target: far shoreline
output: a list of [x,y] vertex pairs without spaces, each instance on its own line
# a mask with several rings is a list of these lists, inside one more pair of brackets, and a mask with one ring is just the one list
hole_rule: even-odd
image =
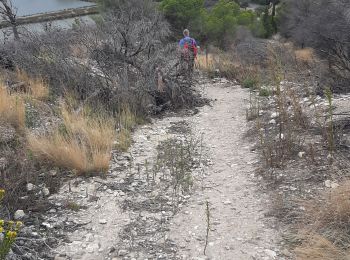
[[[62,20],[70,18],[96,14],[99,12],[97,5],[92,5],[94,6],[87,6],[78,8],[74,8],[39,14],[32,15],[19,17],[17,19],[17,26],[21,25],[47,22],[57,20]],[[0,24],[0,29],[2,29],[7,28],[13,26],[7,21],[1,21]],[[88,2],[94,2],[92,1],[85,1]]]

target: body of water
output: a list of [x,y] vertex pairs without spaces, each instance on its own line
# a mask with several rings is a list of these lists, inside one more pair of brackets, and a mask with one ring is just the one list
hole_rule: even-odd
[[[20,34],[21,37],[21,35],[25,35],[29,32],[32,32],[43,33],[48,26],[52,29],[58,29],[62,30],[71,29],[73,25],[77,22],[77,20],[81,23],[93,25],[94,23],[93,19],[89,16],[80,16],[82,17],[75,18],[71,18],[60,20],[55,20],[50,22],[40,23],[35,23],[20,25],[18,26],[18,30]],[[7,28],[0,29],[0,44],[3,42],[11,41],[15,38],[13,38],[13,32],[11,27]]]
[[[84,1],[76,0],[12,0],[13,4],[16,8],[18,17],[24,16],[28,16],[37,14],[41,14],[50,12],[61,11],[67,9],[77,8],[95,5],[94,3]],[[88,24],[94,24],[94,22],[90,16],[80,16],[82,17],[55,20],[50,22],[39,23],[35,23],[19,25],[18,28],[20,35],[26,34],[26,32],[44,32],[45,28],[48,26],[52,28],[66,29],[70,29],[76,21],[77,19],[81,21],[80,22]],[[13,37],[12,27],[0,29],[0,45],[2,41],[3,42],[12,41]]]
[[93,3],[77,0],[11,0],[13,1],[13,5],[17,8],[17,16],[25,16],[43,13],[58,11],[66,9],[83,7],[88,6],[94,5]]

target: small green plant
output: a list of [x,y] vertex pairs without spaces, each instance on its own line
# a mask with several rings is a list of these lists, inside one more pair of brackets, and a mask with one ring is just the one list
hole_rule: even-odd
[[[22,222],[6,221],[2,219],[0,219],[0,260],[5,260],[7,255],[10,251],[12,246],[16,239],[18,232],[22,226]],[[0,190],[0,203],[1,203],[5,195],[5,190],[1,189]]]
[[33,128],[37,126],[38,124],[39,113],[35,110],[31,108],[26,107],[25,112],[25,124],[27,128]]
[[259,96],[263,97],[267,97],[271,95],[271,91],[269,89],[265,88],[260,88],[259,92]]
[[167,140],[162,142],[158,149],[160,152],[157,159],[157,169],[169,169],[173,188],[175,196],[178,194],[179,190],[183,192],[189,192],[193,184],[193,178],[191,170],[194,165],[194,157],[198,155],[197,149],[199,145],[198,141],[191,138],[187,138],[184,140],[178,140],[171,138]]
[[256,88],[258,84],[258,80],[255,77],[249,76],[247,77],[243,80],[242,85],[245,88],[254,89]]
[[34,160],[34,155],[32,151],[31,150],[27,150],[27,158],[30,160]]
[[71,200],[67,200],[65,204],[65,207],[70,210],[78,212],[76,211],[78,211],[84,208],[84,207],[75,202]]

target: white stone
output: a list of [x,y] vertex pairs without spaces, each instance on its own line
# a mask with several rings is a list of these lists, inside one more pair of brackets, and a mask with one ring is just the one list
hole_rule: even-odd
[[330,180],[326,180],[324,183],[325,187],[330,188],[331,188],[331,186],[332,182]]
[[128,254],[128,252],[129,251],[125,250],[122,249],[118,251],[118,256],[124,256]]
[[35,186],[34,184],[30,183],[29,183],[26,185],[27,191],[30,191],[34,190]]
[[276,120],[275,119],[271,119],[269,122],[269,124],[276,124]]
[[56,170],[52,170],[48,173],[52,176],[56,176],[57,175],[57,171]]
[[273,259],[276,259],[277,255],[278,254],[274,251],[269,249],[265,249],[265,254]]
[[43,188],[42,193],[43,191],[44,196],[49,196],[50,194],[50,192],[48,188]]
[[24,218],[26,215],[23,210],[17,210],[14,215],[14,219],[16,220],[20,220]]
[[326,180],[324,183],[325,187],[334,189],[339,187],[339,184],[330,180]]
[[271,118],[277,118],[279,114],[276,112],[275,112],[271,114]]
[[99,222],[101,224],[107,224],[107,220],[105,219],[100,219]]
[[331,185],[331,188],[334,189],[338,188],[340,185],[337,183],[333,182]]
[[43,222],[41,225],[49,229],[52,228],[51,224],[47,222]]
[[306,152],[299,152],[298,155],[299,158],[303,158],[303,157],[305,153]]

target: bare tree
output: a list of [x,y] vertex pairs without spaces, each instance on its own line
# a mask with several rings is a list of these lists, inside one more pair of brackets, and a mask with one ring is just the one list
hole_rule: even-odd
[[13,32],[15,40],[17,40],[19,39],[19,35],[17,25],[17,10],[14,6],[12,0],[0,0],[0,16],[11,25]]

